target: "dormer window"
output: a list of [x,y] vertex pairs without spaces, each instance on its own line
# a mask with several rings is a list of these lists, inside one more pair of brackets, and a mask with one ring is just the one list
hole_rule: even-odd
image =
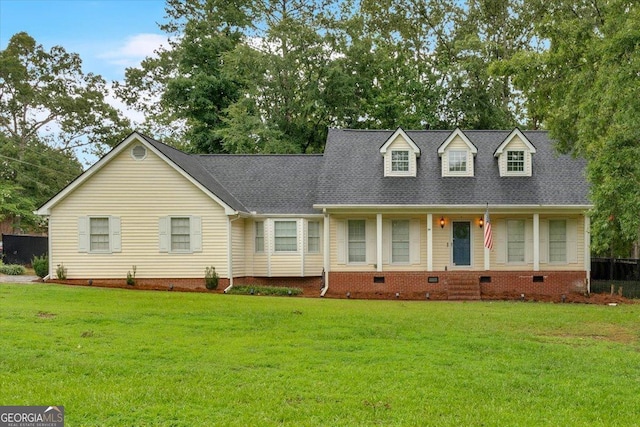
[[441,157],[442,177],[474,177],[474,158],[477,153],[477,149],[475,146],[461,130],[456,128],[438,148],[438,155]]
[[416,177],[417,173],[417,159],[420,155],[420,149],[410,137],[399,127],[386,141],[380,148],[380,152],[384,159],[384,177]]
[[391,155],[392,153],[391,167],[392,165],[392,172],[409,172],[409,151],[405,150],[392,150]]
[[524,172],[524,151],[517,150],[519,151],[508,150],[507,153],[507,172]]
[[501,177],[508,177],[512,176],[517,177],[528,176],[532,176],[532,169],[533,154],[536,153],[536,148],[520,130],[517,128],[513,130],[494,152],[494,156],[498,159],[499,172]]
[[449,172],[467,172],[467,151],[455,150],[451,150],[449,153]]

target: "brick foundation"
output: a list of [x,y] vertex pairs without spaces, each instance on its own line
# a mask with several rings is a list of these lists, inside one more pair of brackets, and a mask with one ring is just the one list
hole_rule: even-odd
[[523,293],[528,300],[561,300],[562,295],[583,295],[587,290],[585,278],[587,273],[580,271],[506,271],[502,272],[490,271],[456,271],[450,272],[329,272],[329,289],[326,296],[336,298],[349,298],[379,299],[383,298],[416,299],[423,300],[427,298],[437,300],[449,299],[448,283],[465,281],[480,288],[480,298],[484,300],[499,299],[520,299]]

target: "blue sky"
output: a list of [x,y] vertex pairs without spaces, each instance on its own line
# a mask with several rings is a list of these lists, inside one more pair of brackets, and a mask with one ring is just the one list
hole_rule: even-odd
[[62,46],[69,52],[78,53],[83,61],[83,71],[102,75],[106,80],[121,80],[124,76],[124,71],[127,66],[136,66],[145,57],[151,54],[158,45],[166,42],[166,37],[158,27],[158,23],[164,22],[164,0],[0,0],[0,49],[5,49],[12,35],[21,31],[25,31],[47,50],[56,45]]

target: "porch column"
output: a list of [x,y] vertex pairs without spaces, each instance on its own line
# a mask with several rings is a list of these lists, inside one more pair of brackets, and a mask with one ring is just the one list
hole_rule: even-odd
[[591,237],[590,226],[590,217],[585,212],[584,217],[584,268],[586,272],[587,288],[587,292],[591,293],[590,292],[590,280],[591,264],[590,241]]
[[427,216],[427,271],[433,271],[433,232],[432,228],[433,224],[433,217],[432,213],[428,213]]
[[533,219],[533,271],[540,271],[540,243],[539,220],[539,214],[534,212]]
[[383,268],[382,267],[382,261],[383,257],[382,250],[382,223],[383,225],[382,218],[382,214],[378,213],[376,216],[376,263],[378,272],[382,272]]

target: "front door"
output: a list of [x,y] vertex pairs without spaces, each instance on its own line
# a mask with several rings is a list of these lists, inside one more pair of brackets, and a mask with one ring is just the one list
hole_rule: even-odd
[[471,233],[471,226],[470,222],[453,222],[452,228],[453,234],[453,264],[456,266],[471,266],[471,261],[470,247],[471,239],[470,235]]

